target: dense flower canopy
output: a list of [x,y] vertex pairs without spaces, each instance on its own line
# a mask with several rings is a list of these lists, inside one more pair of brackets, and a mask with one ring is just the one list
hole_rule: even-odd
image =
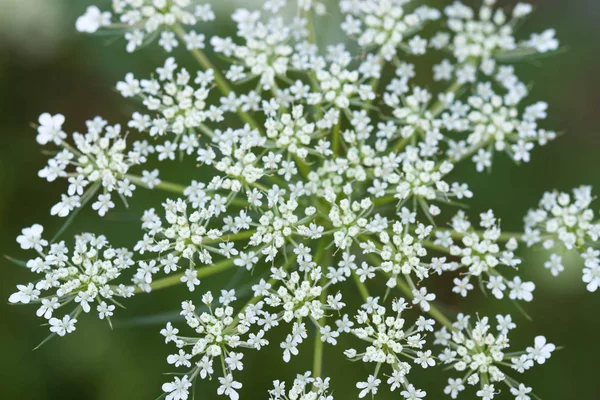
[[[167,53],[182,45],[200,65],[195,70],[179,66],[185,62],[170,55],[149,77],[128,72],[115,88],[128,101],[136,101],[137,109],[122,125],[111,125],[100,116],[88,121],[85,134],[64,132],[64,115],[44,113],[39,117],[37,143],[54,150],[39,176],[50,182],[67,179],[66,191],[49,212],[71,223],[77,211],[88,204],[102,217],[138,193],[136,187],[169,192],[171,197],[143,212],[138,240],[132,249],[112,248],[105,237],[88,233],[76,237],[70,253],[68,241],[47,240],[38,224],[24,230],[17,240],[23,249],[36,253],[25,265],[40,278],[20,286],[9,302],[40,305],[36,315],[48,320],[51,332],[60,336],[73,332],[84,314],[92,310],[108,320],[125,299],[176,284],[195,295],[181,304],[182,323],[169,323],[160,332],[175,349],[166,362],[184,372],[162,386],[166,400],[190,399],[194,382],[213,378],[219,383],[217,394],[237,400],[244,385],[234,377],[244,366],[244,355],[273,345],[281,350],[282,362],[293,363],[306,341],[314,341],[314,370],[299,375],[291,384],[275,380],[269,399],[331,400],[337,384],[321,368],[323,346],[340,347],[339,337],[352,336],[354,347],[339,350],[351,361],[364,363],[371,373],[355,384],[358,398],[375,396],[385,388],[409,400],[443,396],[411,384],[413,371],[449,367],[445,395],[453,399],[469,387],[478,398],[493,399],[505,385],[516,400],[530,400],[533,389],[511,376],[545,362],[556,348],[539,335],[525,351],[509,351],[509,332],[517,326],[510,315],[446,317],[437,306],[433,281],[449,275],[454,295],[464,298],[477,287],[491,294],[490,301],[532,302],[536,285],[519,277],[524,247],[538,246],[553,251],[545,265],[555,276],[566,268],[560,254],[574,250],[584,259],[583,280],[591,293],[600,287],[600,221],[593,212],[591,188],[583,186],[568,193],[549,192],[525,218],[524,233],[503,232],[498,215],[476,202],[477,196],[455,172],[455,165],[469,161],[479,173],[490,169],[496,157],[509,157],[518,163],[529,163],[534,149],[555,139],[557,134],[543,125],[549,105],[529,98],[528,85],[519,79],[514,61],[558,50],[559,44],[552,29],[523,38],[517,30],[532,8],[523,2],[508,11],[487,0],[477,10],[457,1],[440,10],[411,0],[264,0],[261,9],[237,9],[231,17],[238,28],[235,37],[206,36],[202,29],[218,17],[209,5],[189,0],[114,0],[111,12],[92,6],[76,22],[77,31],[124,34],[128,53],[155,42]],[[201,292],[201,279],[238,268],[256,277],[246,302],[234,288]],[[313,20],[331,11],[329,7],[340,7],[345,42],[322,47]],[[160,165],[190,158],[209,172],[181,185],[160,180]],[[203,50],[210,50],[229,62],[225,68],[217,68]],[[279,326],[287,333],[280,343],[270,343],[270,330]],[[468,203],[480,216],[472,222],[464,209]],[[75,309],[61,317],[54,316],[66,304]],[[362,306],[351,302],[353,293],[362,295]]]

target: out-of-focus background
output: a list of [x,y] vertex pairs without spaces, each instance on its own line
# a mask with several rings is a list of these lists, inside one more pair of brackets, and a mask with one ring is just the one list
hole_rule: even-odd
[[[49,210],[65,188],[59,184],[49,184],[36,177],[45,162],[30,126],[43,111],[67,115],[66,132],[83,130],[85,120],[100,114],[113,123],[125,123],[136,105],[121,99],[113,87],[130,70],[143,77],[164,61],[166,55],[154,45],[132,56],[125,53],[123,40],[104,36],[89,37],[75,33],[74,21],[93,0],[0,0],[0,254],[26,257],[14,240],[23,228],[39,222],[51,233],[57,230],[61,222],[49,216]],[[161,383],[169,378],[160,374],[171,371],[165,359],[173,348],[164,344],[159,332],[167,319],[175,317],[181,301],[191,297],[173,287],[150,297],[139,296],[118,314],[114,331],[91,316],[82,318],[75,333],[66,338],[54,339],[35,352],[31,350],[47,335],[47,327],[40,327],[33,307],[7,306],[7,299],[17,283],[28,282],[29,272],[0,258],[0,399],[75,400],[155,399],[160,393]],[[551,105],[547,128],[565,132],[559,140],[533,152],[533,162],[519,167],[500,156],[491,174],[478,175],[471,164],[462,168],[477,196],[472,207],[473,214],[492,208],[502,217],[504,229],[520,230],[522,216],[549,189],[569,190],[580,184],[592,184],[600,193],[600,0],[537,0],[537,11],[523,28],[523,35],[553,27],[568,51],[540,62],[518,65],[522,78],[533,83],[531,100],[545,100]],[[600,357],[600,294],[587,293],[581,280],[581,264],[567,261],[567,269],[558,280],[543,268],[544,253],[533,253],[521,269],[525,277],[537,281],[536,298],[526,309],[535,319],[530,323],[509,304],[479,297],[477,303],[469,302],[469,311],[482,313],[511,312],[520,326],[512,337],[516,347],[529,346],[535,335],[546,334],[552,342],[565,347],[546,364],[527,373],[524,378],[542,399],[600,399],[600,381],[595,363]],[[307,343],[291,364],[283,364],[278,346],[259,355],[247,354],[244,372],[239,377],[244,384],[243,399],[264,399],[271,380],[291,377],[297,372],[310,369],[311,344]],[[138,193],[132,207],[102,219],[84,211],[68,234],[87,231],[107,234],[115,246],[131,246],[138,236],[141,211],[165,197],[161,194]],[[336,381],[336,398],[349,399],[357,397],[354,383],[370,373],[361,365],[349,365],[335,352],[325,349],[325,373]],[[219,23],[206,25],[222,34],[233,31],[226,10],[236,6],[257,7],[261,0],[213,0]],[[337,14],[317,20],[320,40],[335,41]],[[430,391],[428,398],[438,398],[447,378],[441,376],[438,383],[425,381],[429,374],[415,380]],[[216,399],[215,382],[200,385],[197,399]],[[198,175],[192,166],[169,176],[183,184]],[[203,283],[202,290],[222,288],[232,277],[219,277]],[[449,296],[442,299],[449,310],[465,307]],[[193,69],[192,60],[183,53],[179,59]],[[381,398],[399,398],[383,390]],[[94,1],[108,9],[109,0]],[[326,1],[330,9],[338,2]],[[506,389],[500,398],[509,398]]]

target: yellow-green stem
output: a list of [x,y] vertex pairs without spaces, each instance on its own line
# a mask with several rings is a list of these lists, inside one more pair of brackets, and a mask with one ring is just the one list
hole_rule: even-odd
[[[213,265],[203,267],[196,269],[198,279],[199,279],[214,275],[234,267],[234,259],[228,259]],[[179,274],[173,275],[153,281],[151,285],[152,291],[160,290],[183,283],[181,279],[186,273],[181,273]],[[141,293],[143,292],[139,287],[135,289],[135,293]]]
[[[156,189],[175,194],[183,195],[187,186],[179,184],[170,182],[161,181],[158,185],[154,185],[152,189]],[[147,189],[150,189],[140,176],[132,175],[128,174],[124,176],[132,183]],[[244,200],[235,198],[231,200],[231,204],[242,207],[248,206],[248,203]]]
[[411,139],[410,137],[408,138],[403,138],[398,141],[392,148],[392,153],[396,153],[402,150],[403,149],[410,143]]
[[[437,321],[444,326],[453,331],[452,323],[449,318],[444,315],[435,305],[430,302],[430,309],[427,313]],[[408,298],[412,300],[414,296],[413,292],[408,284],[402,278],[398,277],[396,280],[396,285]],[[369,254],[368,257],[374,265],[380,262],[373,254]]]
[[[153,188],[173,193],[182,195],[186,188],[186,186],[179,184],[168,182],[161,181],[159,184],[153,186]],[[125,175],[125,178],[129,179],[133,184],[141,186],[145,188],[149,188],[145,182],[143,181],[141,177],[133,175]]]
[[308,176],[310,173],[310,168],[306,163],[305,161],[295,154],[294,153],[294,158],[300,172],[304,178],[308,178]]
[[[512,238],[519,240],[521,240],[523,236],[523,232],[502,232],[498,238],[498,241],[503,242],[508,241]],[[450,236],[454,239],[461,239],[466,235],[452,230],[446,229],[439,229],[436,231],[445,232],[450,232]],[[473,231],[479,236],[483,236],[484,232],[475,230],[477,231]]]
[[256,230],[248,230],[250,231],[246,231],[235,234],[231,234],[218,239],[204,239],[203,242],[205,244],[218,243],[222,242],[242,240],[250,238],[250,237],[256,233]]
[[[315,339],[313,357],[313,378],[321,377],[323,368],[323,353],[324,343],[320,337],[319,327],[316,325]],[[326,303],[327,292],[325,288],[321,294],[321,303]],[[322,317],[319,322],[320,325],[324,325],[326,321],[326,317]]]
[[[436,117],[443,111],[446,106],[446,103],[441,100],[438,99],[433,105],[430,109],[432,116]],[[456,94],[463,86],[463,84],[458,82],[459,81],[455,81],[448,89],[446,92],[447,95],[451,93]]]
[[[434,305],[430,304],[430,309],[427,313],[434,318],[434,319],[447,328],[452,331],[453,330],[452,323],[449,318],[445,316],[443,312],[442,312]],[[397,287],[407,296],[411,299],[415,298],[414,297],[413,293],[408,284],[401,279],[403,278],[397,278]]]
[[335,126],[332,133],[332,150],[335,155],[339,155],[340,140],[341,130],[341,120],[342,116],[340,115],[338,122]]
[[360,279],[358,275],[353,271],[352,276],[362,298],[366,301],[367,299],[370,295],[368,289],[364,283],[360,281]]
[[[324,344],[321,340],[319,331],[317,326],[315,326],[316,331],[315,334],[315,340],[313,354],[313,377],[319,377],[322,375],[323,363],[323,350]],[[325,240],[320,240],[316,250],[315,256],[315,260],[317,264],[322,263],[323,259],[327,260],[331,257],[329,254],[325,254],[326,243]],[[321,303],[325,303],[327,296],[327,290],[323,288],[320,298]],[[325,315],[318,323],[324,325],[326,320]]]

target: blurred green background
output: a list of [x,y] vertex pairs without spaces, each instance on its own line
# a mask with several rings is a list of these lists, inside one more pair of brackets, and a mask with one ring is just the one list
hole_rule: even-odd
[[[35,132],[30,126],[42,111],[67,115],[66,132],[84,129],[84,121],[100,114],[113,123],[125,123],[136,105],[121,99],[113,87],[129,71],[143,77],[164,61],[165,55],[154,45],[134,56],[126,55],[122,39],[79,36],[74,30],[74,21],[92,0],[0,0],[0,245],[0,253],[25,258],[14,240],[22,228],[41,222],[50,234],[58,229],[60,221],[49,216],[49,210],[66,186],[45,183],[36,176],[46,159],[35,142]],[[29,271],[0,260],[0,399],[79,399],[83,400],[156,399],[166,372],[171,371],[165,360],[172,347],[166,346],[158,332],[167,319],[174,318],[181,300],[197,298],[174,287],[149,297],[139,296],[128,304],[128,309],[118,313],[114,330],[91,317],[83,317],[75,333],[68,338],[54,339],[35,352],[31,350],[46,336],[46,328],[40,328],[34,307],[10,307],[5,302],[17,283],[29,282]],[[472,165],[461,166],[459,173],[466,175],[476,195],[472,208],[473,215],[491,208],[502,218],[505,230],[520,230],[522,216],[550,188],[566,190],[581,184],[592,184],[600,194],[600,0],[536,0],[537,10],[522,30],[524,35],[554,26],[567,52],[539,63],[518,65],[522,79],[532,83],[531,100],[544,100],[550,104],[550,116],[545,127],[566,133],[557,141],[534,152],[533,163],[519,167],[500,156],[491,174],[476,175]],[[530,323],[509,304],[475,296],[467,308],[450,295],[442,299],[447,310],[485,313],[510,312],[520,325],[513,337],[515,348],[530,345],[535,335],[544,334],[553,342],[565,347],[545,365],[528,372],[523,379],[544,399],[600,399],[600,381],[595,363],[599,359],[600,295],[587,293],[581,280],[581,265],[574,260],[558,280],[543,268],[544,253],[533,252],[521,270],[524,277],[537,280],[536,298],[526,309],[535,319]],[[243,399],[264,399],[273,379],[290,379],[294,373],[311,369],[312,342],[301,347],[301,355],[285,366],[276,344],[258,356],[248,353],[246,367],[239,377],[244,384]],[[138,193],[129,211],[121,206],[105,220],[84,211],[68,234],[89,231],[106,234],[115,246],[131,246],[138,236],[140,213],[165,197],[159,193]],[[370,374],[362,365],[349,364],[335,351],[325,348],[325,374],[334,378],[337,399],[357,398],[354,383]],[[225,9],[236,5],[255,6],[261,2],[219,0],[215,3],[219,23],[207,25],[222,34],[233,31]],[[447,377],[431,383],[429,375],[415,374],[415,381],[428,390],[429,398],[438,399]],[[161,176],[185,184],[199,174],[193,165],[183,171],[174,165]],[[330,18],[317,20],[320,40],[334,41],[337,23],[335,12]],[[202,291],[238,282],[242,278],[236,274],[203,281]],[[197,399],[217,399],[214,382],[199,385]],[[192,60],[183,53],[179,59],[193,69]],[[399,398],[383,389],[379,398]],[[500,398],[509,398],[506,389]]]

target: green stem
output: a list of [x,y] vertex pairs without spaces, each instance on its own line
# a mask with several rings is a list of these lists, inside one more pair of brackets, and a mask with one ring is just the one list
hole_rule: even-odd
[[[176,194],[183,195],[185,190],[187,187],[184,185],[179,184],[170,182],[161,181],[158,185],[154,185],[153,189],[157,189]],[[130,180],[130,182],[147,189],[150,189],[140,176],[132,175],[128,174],[124,177]],[[246,207],[249,205],[246,200],[235,198],[229,202],[233,205],[242,207]]]
[[[313,354],[313,378],[321,377],[323,368],[323,352],[324,342],[321,341],[319,327],[315,325],[315,338]],[[314,259],[317,264],[321,263],[325,260],[329,260],[331,256],[330,254],[325,254],[326,242],[325,240],[320,240],[316,250]],[[323,288],[320,298],[321,303],[326,303],[327,295],[327,289]],[[326,317],[324,316],[319,320],[319,325],[325,325]]]
[[[313,355],[313,378],[321,377],[323,368],[323,353],[324,343],[320,337],[319,326],[315,326],[316,331]],[[321,296],[321,303],[325,303],[327,295],[327,290],[323,289]],[[319,325],[324,325],[326,321],[326,317],[320,318]]]
[[324,344],[321,340],[318,331],[315,337],[315,341],[313,355],[313,378],[321,377],[322,373],[323,354],[323,350]]
[[300,172],[304,178],[307,178],[311,171],[309,166],[306,164],[305,160],[301,159],[298,155],[294,154],[294,158]]
[[[196,269],[198,279],[208,277],[225,271],[234,267],[234,259],[228,259],[207,267],[203,267]],[[185,276],[185,272],[180,274],[172,275],[152,282],[150,286],[153,291],[160,290],[183,283],[181,281],[181,277]],[[135,293],[142,293],[142,289],[136,286]]]
[[236,234],[232,234],[218,239],[205,239],[203,240],[203,244],[207,244],[224,242],[242,240],[250,238],[250,237],[256,233],[256,230],[249,230],[247,231],[241,232]]
[[456,164],[469,158],[479,151],[481,149],[487,146],[491,142],[490,141],[484,142],[483,142],[477,145],[472,148],[466,153],[460,156],[460,157],[453,161],[453,164],[457,165]]
[[[430,113],[431,113],[433,117],[437,117],[445,108],[447,104],[444,102],[438,99],[433,105],[430,109]],[[463,87],[463,84],[462,84],[457,81],[456,81],[447,89],[446,94],[447,95],[452,93],[455,94]]]
[[[371,85],[373,92],[376,93],[376,97],[377,95],[377,91],[379,87],[380,83],[380,78],[373,77],[370,81],[370,87]],[[367,113],[371,116],[373,112],[377,109],[376,107],[372,107],[374,100],[368,100],[366,104]],[[378,65],[380,66],[381,70],[380,74],[383,74],[383,69],[385,64],[385,60],[380,54],[377,55],[378,59]]]
[[309,34],[308,39],[311,44],[317,44],[317,38],[316,31],[314,23],[313,15],[312,11],[309,10],[306,14],[307,25],[308,31]]
[[[445,316],[443,312],[442,312],[434,305],[430,304],[430,309],[428,312],[428,314],[441,324],[450,330],[454,330],[452,323],[449,318]],[[408,284],[399,277],[397,280],[397,287],[407,296],[411,299],[415,298],[414,297],[413,293]]]
[[[435,305],[430,302],[430,309],[427,313],[437,321],[444,326],[453,331],[452,323],[449,318],[444,315]],[[398,277],[396,280],[397,287],[410,299],[414,299],[413,291],[411,289],[408,283]],[[373,254],[369,254],[368,256],[372,263],[376,266],[380,262]]]
[[333,131],[332,134],[332,150],[335,155],[339,154],[340,141],[341,121],[342,117],[340,113],[338,122],[335,126]]
[[511,63],[523,61],[530,61],[555,56],[568,50],[568,48],[564,46],[557,50],[545,53],[539,53],[536,48],[528,47],[520,47],[514,50],[502,51],[496,52],[492,57],[501,63]]
[[433,250],[443,253],[450,253],[450,249],[443,246],[434,244],[433,242],[427,241],[421,241],[422,245],[427,248]]
[[[504,242],[509,241],[512,237],[520,241],[524,234],[520,232],[502,232],[499,237],[497,241]],[[446,229],[439,229],[436,231],[445,232],[450,232],[451,237],[454,239],[461,239],[466,235],[452,230]],[[481,237],[485,234],[483,231],[476,230],[466,233],[475,233]]]
[[374,202],[375,206],[380,206],[388,204],[394,202],[398,203],[401,200],[397,198],[396,199],[395,195],[388,195],[390,196],[378,197],[380,198],[375,198]]
[[370,295],[368,289],[364,283],[360,281],[360,279],[358,275],[353,271],[352,276],[362,298],[366,301],[367,299]]
[[[162,181],[160,183],[154,186],[154,188],[181,195],[185,192],[186,186],[179,184]],[[143,181],[141,177],[133,175],[125,175],[125,178],[129,179],[132,183],[143,187],[148,188],[147,184]]]
[[396,153],[402,150],[403,149],[410,143],[411,139],[410,137],[408,138],[403,138],[396,143],[392,148],[391,152],[394,153]]

